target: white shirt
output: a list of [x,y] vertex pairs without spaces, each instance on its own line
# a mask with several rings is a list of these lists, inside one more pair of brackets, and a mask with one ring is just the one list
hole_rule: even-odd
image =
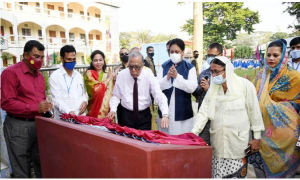
[[52,73],[49,79],[50,91],[51,91],[52,101],[54,104],[54,117],[55,119],[59,119],[59,115],[62,113],[68,113],[72,111],[74,111],[76,115],[78,115],[80,111],[80,107],[83,102],[88,102],[87,99],[87,95],[83,81],[82,75],[77,71],[73,69],[72,77],[69,76],[63,67],[62,65],[61,67]]
[[[170,99],[169,110],[169,128],[165,129],[161,129],[160,126],[161,120],[162,119],[158,118],[158,130],[160,130],[166,133],[173,135],[181,134],[185,133],[190,132],[193,127],[194,122],[194,118],[187,119],[183,121],[175,121],[175,87],[184,91],[188,93],[193,93],[197,87],[198,86],[197,81],[196,69],[194,67],[189,70],[189,72],[188,79],[184,79],[182,75],[178,74],[176,79],[174,79],[173,84],[173,91]],[[172,87],[171,78],[167,81],[167,76],[166,74],[163,78],[163,68],[160,68],[160,69],[157,76],[158,81],[162,90],[168,89]]]
[[291,69],[297,70],[300,74],[300,62],[296,63],[292,62],[292,58],[290,58],[288,64],[293,68]]
[[[254,134],[254,139],[261,139],[261,133],[264,129],[263,121],[257,97],[255,88],[253,84],[245,78],[239,77],[242,86],[244,97],[243,99],[238,99],[230,101],[220,102],[216,102],[215,115],[214,120],[211,120],[211,129],[210,127],[211,142],[213,149],[213,155],[218,158],[227,158],[236,159],[245,157],[244,150],[248,147],[250,127]],[[205,125],[208,120],[209,104],[208,96],[206,95],[201,106],[199,111],[195,117],[196,121],[192,131],[195,134],[199,134],[203,129]],[[227,96],[224,93],[223,88],[220,88],[217,96]]]
[[205,70],[211,67],[210,66],[207,62],[208,61],[203,61],[201,69],[202,70],[198,73],[200,73]]
[[[164,115],[168,115],[168,105],[166,96],[162,92],[158,83],[152,72],[149,68],[143,68],[140,74],[137,79],[138,89],[138,105],[139,111],[144,110],[150,106],[152,102],[150,95],[151,93],[155,101],[158,105]],[[120,103],[120,99],[123,107],[133,112],[133,92],[134,80],[130,73],[129,69],[127,68],[118,73],[115,86],[113,91],[113,95],[110,101],[110,108],[112,112],[116,112],[118,104]]]

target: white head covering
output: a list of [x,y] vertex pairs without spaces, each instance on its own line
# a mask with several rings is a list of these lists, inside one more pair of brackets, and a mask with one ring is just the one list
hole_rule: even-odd
[[225,65],[226,81],[227,87],[227,91],[225,96],[217,96],[219,91],[222,86],[223,85],[218,85],[212,82],[209,89],[207,94],[209,102],[209,110],[208,117],[210,120],[214,120],[215,115],[216,101],[220,102],[231,101],[236,99],[243,98],[242,86],[238,76],[234,73],[234,67],[230,60],[227,57],[223,56],[218,56],[214,58],[221,60]]

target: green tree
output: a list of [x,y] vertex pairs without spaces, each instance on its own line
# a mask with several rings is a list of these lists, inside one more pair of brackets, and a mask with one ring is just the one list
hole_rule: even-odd
[[243,46],[253,47],[257,45],[255,38],[252,34],[245,33],[241,33],[239,34],[238,34],[236,39],[234,41],[233,39],[233,44],[236,46],[240,46],[245,45]]
[[239,46],[241,45],[237,46],[234,50],[233,57],[236,58],[251,58],[253,55],[253,51],[251,47],[245,46]]
[[150,43],[152,42],[152,38],[153,38],[151,30],[139,30],[136,32],[134,32],[134,38],[136,41],[137,42],[141,44],[145,44]]
[[131,33],[127,32],[121,32],[119,36],[120,46],[120,47],[124,47],[128,49],[130,48],[130,43],[132,39],[132,37]]
[[[249,8],[243,8],[243,2],[207,2],[203,4],[204,31],[204,43],[206,47],[213,42],[218,42],[224,44],[226,40],[232,40],[236,39],[237,33],[242,30],[246,31],[248,33],[252,33],[254,30],[253,25],[259,23],[259,17],[258,12],[251,11]],[[181,25],[181,30],[189,33],[189,35],[193,35],[193,20],[191,19],[186,21],[188,22],[182,26]]]
[[161,34],[162,33],[158,34],[152,37],[152,42],[156,42],[154,43],[161,42],[165,42],[178,37],[176,36],[178,35],[172,34],[169,35]]
[[284,39],[290,36],[288,35],[290,34],[283,32],[278,32],[274,33],[270,38],[270,41],[274,41],[280,39]]
[[295,30],[300,30],[300,2],[283,2],[283,4],[287,4],[287,9],[283,12],[287,12],[292,16],[296,16],[296,20],[298,24],[289,25],[289,28],[295,28]]

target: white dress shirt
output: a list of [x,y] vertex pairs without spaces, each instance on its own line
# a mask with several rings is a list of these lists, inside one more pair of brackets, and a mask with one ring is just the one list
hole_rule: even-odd
[[[161,110],[163,115],[168,115],[168,105],[166,96],[162,92],[158,83],[152,72],[149,68],[143,68],[140,74],[137,79],[138,89],[138,105],[139,111],[144,110],[150,106],[152,102],[150,95],[150,92],[154,98],[155,102],[157,103]],[[118,104],[120,103],[120,99],[123,107],[133,112],[133,92],[134,80],[130,73],[129,69],[127,68],[118,73],[115,86],[113,91],[113,95],[110,101],[110,108],[112,112],[116,112]]]
[[63,67],[62,65],[61,67],[52,73],[49,79],[50,91],[51,91],[52,101],[54,104],[54,117],[55,119],[59,119],[59,115],[62,113],[68,113],[72,111],[74,111],[76,115],[78,115],[80,111],[80,107],[83,102],[84,102],[88,103],[87,99],[87,95],[83,81],[82,75],[77,71],[74,68],[72,75],[72,77],[70,77]]
[[[261,139],[261,133],[264,129],[264,126],[262,116],[259,105],[255,88],[253,84],[248,80],[239,76],[238,78],[241,85],[243,94],[242,98],[237,99],[229,101],[217,101],[215,104],[215,111],[214,120],[211,120],[210,134],[211,136],[211,142],[213,149],[213,155],[218,158],[224,158],[237,159],[245,157],[244,150],[248,147],[250,128],[254,133],[254,139]],[[197,135],[202,131],[208,120],[208,116],[211,109],[209,109],[209,98],[207,93],[199,110],[195,117],[196,121],[194,126],[192,132]],[[229,88],[225,95],[223,89],[224,88],[220,88],[216,96],[219,97],[226,96],[230,92]]]
[[300,62],[296,63],[292,61],[292,58],[290,58],[288,63],[292,68],[293,69],[299,72],[300,74]]
[[176,135],[185,133],[190,132],[193,127],[194,122],[194,118],[187,119],[182,121],[175,121],[175,88],[177,88],[184,91],[188,93],[193,93],[197,87],[198,86],[197,81],[196,69],[194,67],[189,70],[188,79],[184,79],[182,75],[178,74],[177,73],[177,78],[173,80],[173,84],[172,86],[171,79],[167,80],[167,76],[166,74],[163,78],[163,68],[160,68],[157,77],[159,83],[162,90],[170,89],[173,85],[173,90],[170,101],[169,108],[169,128],[165,129],[166,128],[162,129],[160,127],[161,120],[158,116],[157,122],[158,120],[158,129],[162,131],[171,135]]
[[209,68],[210,68],[210,63],[209,65],[207,61],[203,61],[202,65],[201,70],[199,73],[199,74],[203,71]]

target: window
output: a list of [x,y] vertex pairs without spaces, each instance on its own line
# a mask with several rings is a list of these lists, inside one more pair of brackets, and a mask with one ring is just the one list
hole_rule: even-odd
[[1,26],[1,35],[4,36],[4,28],[5,27]]
[[73,9],[68,9],[68,18],[72,18]]
[[19,4],[28,5],[28,2],[19,2]]
[[100,37],[100,35],[96,35],[96,40],[101,40]]
[[31,29],[22,28],[22,35],[25,36],[31,36]]
[[41,37],[42,37],[42,30],[38,30],[38,36]]
[[84,15],[84,12],[82,11],[80,11],[80,15]]
[[62,7],[58,7],[59,11],[64,12],[64,8]]
[[40,3],[38,2],[36,2],[36,7],[40,7]]
[[100,18],[100,14],[95,14],[95,17]]
[[89,34],[89,40],[93,40],[93,34]]
[[54,10],[54,5],[52,5],[48,4],[47,7],[49,9]]
[[74,33],[69,33],[69,38],[71,39],[75,39],[75,37]]
[[81,39],[85,40],[85,34],[80,34],[80,39]]

